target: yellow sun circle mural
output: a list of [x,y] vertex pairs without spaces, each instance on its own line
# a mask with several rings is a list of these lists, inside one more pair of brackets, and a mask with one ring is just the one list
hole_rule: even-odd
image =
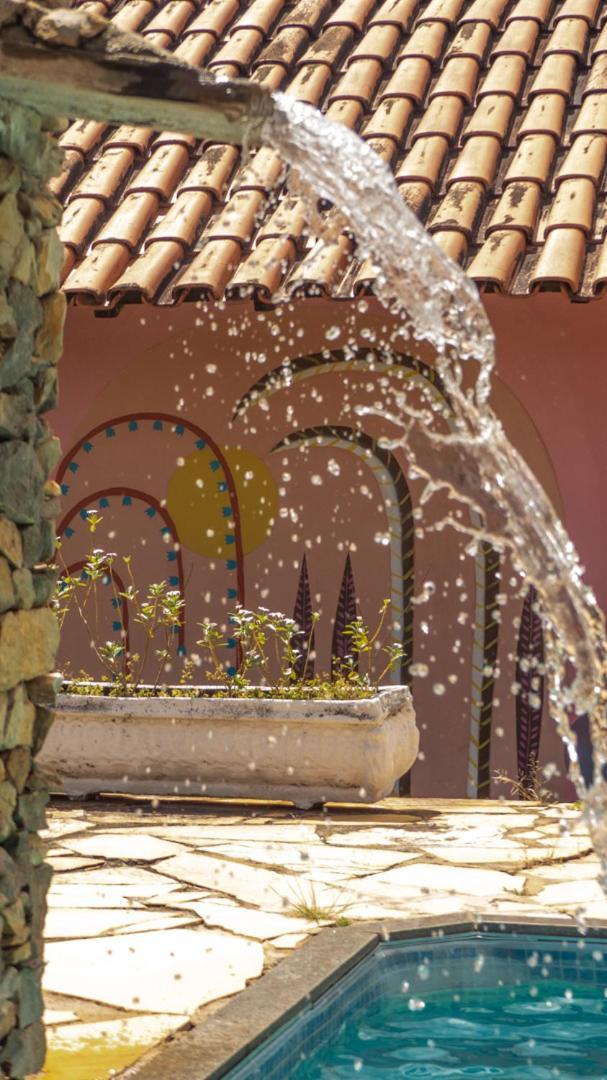
[[[188,456],[172,475],[167,486],[166,506],[174,521],[182,544],[193,552],[206,557],[234,557],[234,546],[228,539],[233,533],[229,494],[226,488],[223,472],[209,446]],[[278,494],[275,480],[267,465],[252,452],[236,447],[224,447],[222,451],[232,475],[238,498],[244,554],[251,552],[264,543],[272,529],[278,510]]]

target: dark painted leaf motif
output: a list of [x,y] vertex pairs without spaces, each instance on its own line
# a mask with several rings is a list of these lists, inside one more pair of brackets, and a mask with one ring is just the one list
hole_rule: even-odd
[[537,609],[538,598],[536,589],[530,585],[523,606],[517,646],[516,679],[519,689],[516,699],[516,724],[518,776],[523,785],[531,788],[538,761],[543,705],[544,685],[543,665],[544,661],[544,643],[542,622]]
[[293,640],[293,647],[297,649],[300,655],[294,666],[297,677],[312,678],[315,670],[314,647],[315,643],[313,629],[311,593],[306,556],[304,552],[300,573],[299,581],[293,616],[300,632]]
[[[353,655],[350,636],[345,633],[348,626],[358,617],[358,607],[350,555],[348,552],[345,565],[340,590],[334,625],[332,644],[332,672],[336,671],[345,658]],[[354,667],[358,669],[358,658],[354,656]]]

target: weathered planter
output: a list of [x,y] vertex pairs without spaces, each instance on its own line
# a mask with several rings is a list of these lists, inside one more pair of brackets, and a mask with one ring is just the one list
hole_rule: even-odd
[[138,794],[201,794],[218,797],[241,797],[288,800],[303,808],[324,801],[374,802],[390,793],[396,780],[412,766],[418,751],[419,736],[409,690],[403,686],[383,689],[372,699],[349,701],[291,701],[266,699],[174,698],[121,698],[60,694],[54,720],[40,762],[61,776],[65,793],[72,796],[105,791]]

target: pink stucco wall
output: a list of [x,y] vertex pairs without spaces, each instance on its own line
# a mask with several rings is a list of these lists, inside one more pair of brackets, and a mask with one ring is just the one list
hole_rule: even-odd
[[[174,309],[127,307],[115,318],[98,319],[86,308],[70,309],[62,367],[61,400],[54,421],[66,452],[91,429],[126,414],[165,413],[195,423],[225,451],[235,471],[246,535],[244,566],[246,603],[292,612],[302,555],[306,551],[315,603],[323,613],[317,641],[320,667],[329,665],[332,625],[346,554],[350,551],[361,612],[370,621],[390,587],[389,549],[380,541],[390,532],[386,506],[369,462],[342,449],[310,446],[299,452],[270,452],[291,431],[322,425],[362,426],[371,437],[397,433],[381,416],[357,417],[355,405],[386,402],[385,373],[354,370],[323,373],[281,389],[234,421],[233,406],[263,374],[280,366],[281,360],[341,347],[348,342],[365,351],[386,320],[375,308],[361,314],[350,305],[311,299],[285,308],[281,314],[257,312],[246,302],[221,308],[187,305]],[[604,554],[607,531],[607,372],[603,358],[603,305],[573,305],[558,294],[517,300],[489,296],[486,306],[497,336],[497,365],[493,403],[511,437],[542,481],[578,547],[600,601],[607,605],[607,573]],[[101,432],[73,459],[79,468],[66,474],[65,510],[88,497],[98,507],[98,491],[123,486],[149,493],[177,515],[180,530],[194,539],[181,545],[187,604],[186,647],[195,650],[196,622],[207,615],[220,621],[232,604],[233,573],[227,570],[217,499],[211,499],[203,461],[189,432],[178,436],[166,422],[160,432],[146,419],[132,432],[124,424],[111,435]],[[469,730],[474,567],[457,536],[425,531],[415,542],[416,592],[429,580],[437,586],[432,600],[415,610],[415,660],[429,665],[430,675],[414,682],[415,703],[422,734],[422,756],[412,775],[415,795],[465,795]],[[92,544],[132,555],[142,582],[174,574],[173,542],[159,536],[159,520],[145,513],[146,503],[124,506],[120,497],[111,496],[94,539],[77,516],[61,551],[67,563],[79,559]],[[511,598],[503,612],[490,768],[516,774],[514,702],[511,693],[516,635],[511,621],[520,614],[521,600]],[[74,668],[93,668],[89,646],[74,623],[67,622],[62,652]],[[540,758],[562,764],[563,756],[548,716],[544,715]],[[184,500],[179,469],[194,478],[201,468],[203,485]],[[430,523],[445,509],[438,500],[431,510]],[[419,496],[419,482],[410,481],[414,506]],[[395,454],[406,473],[406,453]],[[111,634],[111,612],[108,607],[106,631]]]

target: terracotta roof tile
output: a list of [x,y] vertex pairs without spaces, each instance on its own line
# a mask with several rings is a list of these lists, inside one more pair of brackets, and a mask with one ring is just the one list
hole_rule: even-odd
[[139,295],[148,302],[153,300],[181,262],[185,250],[179,242],[162,241],[153,244],[123,271],[108,290],[110,300],[125,299],[131,294]]
[[302,27],[288,27],[282,28],[264,48],[255,62],[256,66],[267,63],[280,64],[288,72],[310,42],[310,34],[308,30]]
[[593,291],[594,295],[603,295],[607,286],[607,242],[604,240],[599,249],[595,270],[593,286]]
[[337,240],[330,243],[317,241],[312,249],[295,268],[290,277],[287,286],[288,295],[292,297],[303,294],[312,295],[332,295],[352,249],[352,241],[341,235]]
[[154,10],[154,4],[149,0],[127,0],[123,7],[117,12],[112,21],[119,28],[125,31],[133,32],[141,29],[146,22],[148,21]]
[[89,154],[99,143],[107,129],[107,125],[100,122],[88,120],[81,120],[71,124],[59,138],[59,144],[65,150],[75,150],[84,155]]
[[549,179],[556,150],[556,141],[549,135],[526,135],[521,141],[515,154],[506,172],[504,182],[521,181],[534,181],[545,187]]
[[75,194],[82,195],[89,195],[107,201],[114,199],[118,190],[130,171],[134,161],[134,153],[129,148],[108,148],[94,163],[75,187]]
[[460,128],[464,112],[464,103],[461,97],[453,95],[454,96],[439,96],[432,101],[422,116],[412,136],[412,142],[423,136],[434,134],[443,136],[451,142],[455,139]]
[[355,47],[347,61],[347,66],[358,59],[372,59],[384,64],[390,60],[400,39],[400,30],[392,24],[382,24],[374,26],[369,30]]
[[488,189],[493,182],[501,150],[501,143],[499,139],[490,135],[476,135],[467,140],[461,152],[457,157],[447,179],[447,186],[462,180],[478,181]]
[[560,140],[566,107],[566,102],[562,94],[548,93],[546,94],[539,94],[533,98],[527,111],[523,118],[518,130],[518,137],[533,134],[548,134],[553,136],[555,140]]
[[279,28],[286,27],[295,27],[306,29],[311,35],[316,35],[331,10],[331,0],[301,0],[291,10],[285,13],[280,21]]
[[137,250],[148,226],[158,212],[159,202],[157,195],[145,191],[131,193],[122,200],[118,208],[105,223],[93,242],[93,247],[108,241],[125,244],[133,253]]
[[271,92],[282,89],[286,78],[286,70],[280,65],[273,65],[265,64],[256,68],[251,75],[251,81],[256,82],[263,86]]
[[546,236],[553,229],[560,229],[564,226],[580,229],[589,235],[592,225],[596,195],[596,189],[594,183],[588,179],[578,179],[576,180],[564,180],[559,186],[547,218],[544,231]]
[[497,29],[502,17],[504,11],[508,5],[509,0],[473,0],[473,2],[467,9],[460,19],[460,24],[464,24],[479,21],[486,22],[493,30]]
[[546,56],[530,88],[529,93],[530,98],[536,94],[551,92],[562,94],[565,98],[569,98],[571,94],[576,67],[576,59],[570,55],[563,55],[559,53]]
[[349,99],[361,102],[365,106],[369,104],[382,75],[383,65],[378,60],[356,60],[349,67],[329,95],[327,100],[331,104],[342,99]]
[[209,240],[222,239],[240,242],[243,246],[247,244],[253,235],[261,211],[264,203],[264,193],[256,190],[247,190],[235,194],[220,213],[211,223],[206,234]]
[[573,228],[555,228],[549,233],[543,246],[534,271],[531,276],[530,283],[532,287],[553,284],[572,293],[577,292],[581,280],[586,249],[586,236],[583,230]]
[[542,27],[547,25],[554,4],[554,0],[517,0],[512,9],[507,15],[504,25],[508,26],[513,21],[520,19],[535,19]]
[[326,21],[326,27],[344,26],[360,33],[374,7],[374,0],[343,0],[336,10]]
[[127,187],[127,192],[151,192],[155,194],[164,202],[169,200],[176,186],[186,169],[189,162],[189,152],[182,146],[178,145],[160,146],[153,152],[139,172],[132,178]]
[[491,286],[502,292],[507,291],[514,277],[519,262],[525,250],[526,245],[524,235],[520,230],[510,229],[491,233],[474,257],[468,269],[469,274],[482,286]]
[[447,60],[439,76],[430,93],[430,100],[438,96],[446,95],[451,96],[459,96],[469,105],[474,97],[480,69],[479,61],[468,57],[460,58],[454,57]]
[[212,33],[217,40],[234,19],[240,8],[238,0],[209,0],[187,27],[184,36],[187,40],[187,36],[203,33]]
[[526,73],[526,62],[524,58],[516,55],[507,55],[498,57],[491,65],[485,77],[479,90],[479,98],[490,95],[501,94],[510,95],[514,100],[518,100]]
[[488,50],[491,39],[491,25],[486,22],[465,22],[453,39],[446,52],[446,57],[468,57],[482,63]]
[[402,196],[408,206],[421,220],[425,220],[430,209],[432,198],[432,187],[428,182],[422,181],[414,181],[412,182],[403,182],[399,184],[399,189]]
[[533,240],[540,213],[541,203],[541,189],[539,184],[532,182],[517,182],[508,184],[494,210],[485,231],[487,236],[497,230],[502,231],[512,229],[521,230],[529,241]]
[[536,19],[516,19],[508,24],[504,32],[496,42],[492,50],[492,57],[498,57],[504,55],[516,55],[522,57],[526,64],[533,60],[541,26]]
[[68,298],[75,297],[89,303],[100,304],[105,298],[113,283],[126,268],[130,260],[130,252],[127,246],[117,243],[106,243],[96,247],[69,275],[63,286]]
[[397,180],[410,181],[426,181],[434,192],[438,185],[438,180],[444,165],[449,147],[448,141],[445,137],[437,135],[423,137],[417,140],[397,170],[396,175]]
[[607,150],[607,136],[600,134],[583,134],[576,137],[556,173],[555,184],[565,180],[588,178],[598,187],[603,172]]
[[477,107],[471,116],[462,133],[462,141],[481,135],[493,136],[500,140],[500,146],[506,139],[514,109],[514,99],[508,94],[487,94],[480,99]]
[[239,160],[239,154],[236,148],[230,145],[215,144],[207,149],[193,165],[187,174],[181,181],[178,188],[178,193],[186,191],[205,191],[211,194],[217,199],[221,199]]
[[394,73],[381,93],[380,103],[391,97],[407,97],[416,104],[420,104],[423,99],[431,77],[431,66],[428,60],[415,57],[405,57],[398,65]]
[[562,19],[577,17],[584,19],[591,25],[594,23],[599,6],[599,0],[565,0],[555,14],[554,19],[555,23]]
[[191,0],[170,0],[147,24],[141,32],[146,36],[153,32],[159,32],[168,35],[174,42],[196,13],[196,4]]
[[383,25],[392,26],[398,29],[401,33],[405,33],[410,29],[414,15],[419,5],[419,0],[384,0],[373,14],[369,21],[369,26]]
[[276,239],[262,239],[256,248],[239,267],[234,276],[228,290],[228,295],[239,297],[253,291],[263,301],[269,301],[284,280],[296,257],[296,246],[287,236]]
[[593,45],[591,54],[593,59],[600,54],[603,54],[607,52],[607,22],[605,22],[600,32]]
[[209,218],[213,207],[213,200],[207,192],[185,192],[180,194],[170,207],[164,216],[158,220],[154,228],[145,241],[145,247],[160,241],[177,242],[182,244],[184,248],[190,247],[195,241],[203,226]]
[[259,233],[259,239],[278,239],[284,236],[292,241],[299,248],[305,225],[305,206],[302,199],[294,197],[288,197],[283,200],[262,226]]
[[466,236],[461,232],[447,229],[442,231],[437,229],[433,233],[433,239],[439,245],[446,255],[453,259],[457,263],[462,264],[468,251],[469,246]]
[[175,300],[204,298],[208,297],[219,299],[222,295],[226,286],[236,270],[241,260],[242,250],[239,242],[227,240],[210,240],[182,272],[172,284],[172,295]]
[[448,33],[448,27],[442,21],[422,23],[404,42],[399,54],[399,59],[408,57],[428,60],[433,67],[437,64],[442,54]]
[[483,203],[484,195],[484,185],[478,182],[468,181],[460,181],[452,184],[447,193],[440,203],[430,223],[430,230],[450,228],[460,231],[471,237],[478,219]]
[[393,139],[396,144],[400,143],[408,127],[414,108],[413,102],[407,98],[388,98],[383,101],[371,115],[364,128],[362,134],[365,139],[376,137],[382,138],[387,137]]
[[358,129],[365,111],[364,104],[362,100],[350,98],[341,98],[331,102],[326,111],[326,116],[330,119],[343,125],[353,130]]
[[585,97],[573,126],[573,134],[598,132],[607,134],[607,94],[595,93]]
[[74,197],[66,208],[62,220],[59,232],[63,244],[72,248],[77,255],[82,254],[86,249],[87,244],[95,233],[105,214],[105,203],[101,200],[88,197]]
[[332,77],[331,67],[327,64],[318,64],[306,65],[300,69],[287,88],[285,92],[298,100],[313,105],[319,104]]
[[[165,45],[180,58],[222,76],[242,75],[323,109],[330,118],[358,132],[394,171],[402,198],[429,228],[444,251],[484,288],[520,293],[559,288],[589,298],[607,291],[607,203],[603,190],[607,152],[607,19],[598,0],[302,0],[102,0],[86,2],[85,10],[108,10],[115,24]],[[63,133],[64,169],[50,185],[67,203],[62,227],[67,295],[78,302],[114,305],[137,300],[165,304],[187,299],[253,294],[261,304],[311,291],[340,297],[372,288],[374,267],[352,261],[352,241],[343,234],[330,242],[311,239],[301,200],[287,191],[282,163],[272,148],[260,149],[243,166],[238,148],[199,142],[182,133],[75,120]]]
[[587,20],[580,18],[562,18],[556,25],[554,30],[545,47],[544,56],[548,56],[556,53],[573,55],[579,61],[585,53],[589,36],[589,26]]
[[262,31],[254,28],[236,29],[208,64],[209,69],[216,71],[226,65],[235,68],[239,74],[244,74],[248,67],[259,51],[264,41],[264,35]]
[[429,3],[424,4],[419,16],[418,22],[441,20],[449,26],[453,25],[457,20],[461,12],[464,0],[430,0]]

